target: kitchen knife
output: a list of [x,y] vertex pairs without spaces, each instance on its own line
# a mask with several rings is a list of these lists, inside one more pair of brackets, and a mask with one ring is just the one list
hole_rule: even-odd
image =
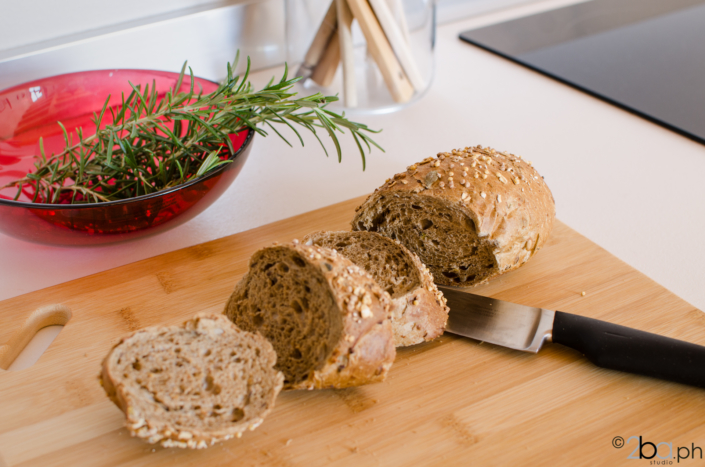
[[596,365],[605,368],[638,374],[705,388],[705,347],[682,341],[582,316],[521,305],[481,296],[449,287],[439,287],[448,301],[450,313],[446,328],[448,332],[513,349],[537,353],[545,342],[560,344],[574,349],[580,352]]

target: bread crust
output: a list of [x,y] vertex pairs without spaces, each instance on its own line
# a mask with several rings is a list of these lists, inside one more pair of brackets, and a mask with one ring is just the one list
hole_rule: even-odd
[[145,334],[155,335],[164,332],[171,332],[178,327],[154,326],[138,330],[122,338],[113,347],[103,361],[99,380],[109,398],[126,414],[126,426],[131,435],[144,439],[150,443],[159,443],[165,447],[175,447],[197,449],[205,448],[218,442],[241,436],[244,431],[253,430],[262,423],[265,416],[273,409],[276,398],[283,386],[283,374],[272,369],[276,362],[276,354],[268,341],[261,336],[240,330],[222,315],[202,313],[183,323],[183,329],[207,333],[215,330],[234,331],[251,340],[264,351],[260,356],[272,373],[264,376],[271,381],[272,386],[262,407],[257,407],[260,411],[253,418],[247,418],[224,429],[216,430],[182,429],[166,421],[152,419],[142,410],[122,378],[111,371],[115,366],[115,360],[119,357],[122,346],[129,345],[131,340],[137,336]]
[[[304,381],[285,383],[284,389],[307,389],[342,388],[383,381],[396,356],[391,323],[389,317],[391,298],[383,291],[366,271],[331,249],[303,244],[296,240],[289,244],[271,246],[256,252],[249,261],[252,267],[261,252],[271,248],[293,250],[321,273],[335,301],[337,308],[334,313],[342,319],[342,330],[337,343],[319,368],[312,368]],[[225,308],[224,314],[232,320],[238,312],[238,301],[248,288],[249,271],[236,286]]]
[[396,346],[408,346],[432,340],[443,334],[448,316],[449,310],[446,304],[446,300],[436,286],[429,270],[420,260],[417,255],[410,251],[397,240],[394,240],[374,232],[321,232],[312,233],[303,238],[305,244],[311,243],[320,246],[329,246],[335,243],[337,238],[354,237],[364,244],[367,236],[371,237],[370,241],[376,241],[385,244],[387,249],[400,252],[413,266],[413,281],[419,283],[416,287],[397,297],[393,297],[390,312],[391,321],[394,333],[394,341]]
[[436,258],[426,257],[411,245],[405,245],[418,254],[423,262],[429,266],[437,284],[457,286],[471,286],[519,267],[540,250],[549,237],[555,216],[555,204],[552,194],[542,178],[529,162],[524,161],[520,156],[477,146],[437,154],[437,158],[430,157],[419,163],[409,166],[406,171],[395,175],[380,187],[357,209],[352,224],[353,230],[375,230],[375,216],[382,215],[380,207],[386,198],[393,197],[406,203],[412,203],[416,199],[432,199],[449,212],[470,220],[473,227],[484,248],[491,253],[494,263],[492,272],[475,280],[458,281],[446,276],[453,273],[450,264],[433,264]]

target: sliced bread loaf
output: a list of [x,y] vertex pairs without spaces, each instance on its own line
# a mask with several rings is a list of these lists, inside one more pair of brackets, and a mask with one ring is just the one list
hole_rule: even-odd
[[429,267],[437,284],[457,286],[471,286],[521,266],[543,246],[549,237],[555,215],[555,205],[551,192],[533,166],[515,155],[477,146],[440,154],[408,167],[406,172],[397,174],[374,192],[358,209],[352,223],[353,230],[375,231],[399,241],[416,254]]
[[415,254],[396,241],[375,232],[359,231],[357,232],[317,232],[307,235],[303,243],[332,248],[365,269],[392,298],[392,305],[390,314],[396,346],[407,346],[434,339],[443,334],[448,315],[445,299],[434,283],[431,274]]
[[201,448],[242,434],[246,429],[253,430],[273,408],[275,399],[283,384],[283,375],[274,369],[276,355],[268,341],[260,336],[240,330],[222,315],[198,315],[181,326],[144,328],[122,339],[110,352],[104,360],[100,378],[107,395],[126,415],[126,425],[131,434],[153,443],[159,442],[165,447]]
[[284,373],[286,389],[340,388],[384,380],[395,356],[392,328],[388,316],[391,299],[366,272],[335,251],[294,241],[292,244],[271,246],[258,251],[251,257],[249,270],[237,285],[226,306],[225,314],[240,328],[259,333],[270,341],[278,356],[277,368]]

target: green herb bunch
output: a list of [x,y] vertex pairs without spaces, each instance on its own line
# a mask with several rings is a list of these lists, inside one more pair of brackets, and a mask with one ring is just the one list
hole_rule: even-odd
[[[235,152],[229,136],[247,128],[267,137],[266,127],[270,128],[287,143],[292,146],[272,124],[287,125],[304,145],[303,140],[295,127],[302,127],[312,132],[329,155],[316,130],[323,129],[333,140],[339,161],[342,155],[337,133],[349,130],[357,145],[365,168],[365,154],[361,142],[371,151],[370,143],[382,150],[366,133],[377,133],[363,124],[354,122],[325,108],[327,104],[339,99],[319,93],[298,99],[291,89],[300,78],[288,79],[286,67],[280,82],[274,84],[274,77],[262,90],[256,91],[248,80],[250,61],[248,56],[246,73],[241,77],[232,75],[236,65],[227,64],[227,78],[213,93],[195,92],[193,73],[189,66],[191,82],[189,92],[180,92],[187,66],[183,66],[176,87],[159,100],[155,85],[131,85],[133,91],[113,109],[108,96],[99,114],[94,114],[95,134],[86,137],[80,127],[76,129],[77,142],[73,142],[64,126],[59,122],[65,138],[65,150],[47,157],[40,138],[40,152],[33,171],[4,187],[17,187],[17,200],[24,189],[31,194],[33,203],[88,203],[120,200],[164,190],[205,174],[228,161],[226,156]],[[107,111],[112,115],[112,123],[101,126]]]

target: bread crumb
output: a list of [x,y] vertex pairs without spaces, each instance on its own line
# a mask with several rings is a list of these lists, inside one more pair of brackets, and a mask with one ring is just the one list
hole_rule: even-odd
[[586,294],[585,290],[584,292],[583,290],[581,293],[581,296],[585,296]]
[[293,441],[292,439],[288,439],[285,444],[286,446],[290,446]]

